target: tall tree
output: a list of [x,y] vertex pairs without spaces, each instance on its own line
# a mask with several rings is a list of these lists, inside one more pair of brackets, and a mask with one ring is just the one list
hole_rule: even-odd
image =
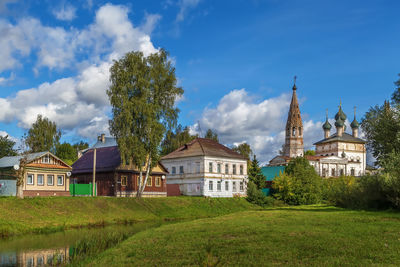
[[38,114],[37,119],[29,130],[27,135],[25,138],[26,143],[29,148],[30,152],[35,152],[50,151],[54,153],[61,137],[61,131],[57,129],[56,123],[51,121],[47,118],[42,116]]
[[315,156],[315,150],[306,150],[304,154],[305,155]]
[[240,154],[244,157],[249,161],[253,153],[251,148],[249,144],[245,143],[243,143],[238,146],[235,146],[232,150]]
[[161,147],[161,156],[167,155],[183,145],[189,142],[198,137],[197,135],[191,135],[188,127],[183,128],[182,125],[178,125],[178,127],[174,130],[176,131],[170,130],[167,131],[165,137],[162,142]]
[[77,150],[69,143],[65,142],[56,146],[56,154],[54,154],[65,162],[70,165],[76,161],[78,157],[77,154]]
[[177,86],[177,80],[175,74],[175,69],[172,64],[168,59],[168,54],[163,48],[160,51],[145,57],[142,52],[129,52],[122,59],[115,61],[110,70],[111,74],[110,79],[111,83],[110,87],[107,91],[112,108],[112,118],[110,121],[110,131],[116,138],[123,162],[127,160],[134,162],[139,171],[139,183],[136,197],[140,198],[144,190],[152,167],[157,164],[160,154],[160,144],[166,131],[171,129],[176,126],[177,119],[179,110],[175,106],[176,99],[183,94],[183,89]]
[[90,146],[89,145],[87,142],[80,141],[80,142],[74,144],[73,147],[74,148],[76,152],[86,149]]
[[219,142],[218,135],[216,132],[211,129],[208,129],[206,133],[205,138],[213,140],[217,142]]
[[248,173],[249,181],[253,182],[257,187],[257,189],[263,189],[265,186],[266,177],[263,174],[259,165],[259,161],[257,160],[256,155],[254,155],[249,168]]
[[17,155],[17,151],[14,149],[15,143],[15,142],[9,139],[8,136],[0,136],[0,158],[7,156],[15,156]]

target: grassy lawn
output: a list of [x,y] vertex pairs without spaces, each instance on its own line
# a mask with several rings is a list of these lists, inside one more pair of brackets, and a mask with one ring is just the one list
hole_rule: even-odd
[[0,237],[15,235],[34,232],[38,233],[59,231],[68,228],[95,225],[99,225],[139,221],[174,220],[184,220],[209,217],[213,217],[243,210],[256,209],[256,207],[250,204],[244,199],[213,199],[197,197],[188,197],[146,198],[139,200],[132,198],[114,198],[100,197],[96,198],[84,197],[68,197],[34,198],[19,199],[8,197],[10,198],[0,198]]
[[301,265],[314,266],[400,266],[400,213],[354,211],[322,206],[299,206],[301,207],[278,208],[259,211],[245,211],[222,216],[168,225],[138,233],[117,246],[102,253],[88,265],[93,266],[199,266],[223,266],[227,265],[240,266],[263,266],[278,265],[297,266]]

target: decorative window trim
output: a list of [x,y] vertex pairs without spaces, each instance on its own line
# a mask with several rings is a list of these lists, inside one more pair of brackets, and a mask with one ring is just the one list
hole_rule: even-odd
[[225,181],[225,191],[229,191],[229,181]]
[[222,182],[221,181],[217,181],[217,190],[218,192],[222,191]]
[[[30,173],[28,173],[27,176],[27,185],[34,185],[34,179],[35,175]],[[32,183],[28,183],[28,177],[31,176],[32,176]]]
[[161,187],[161,177],[157,176],[155,178],[155,186],[157,187]]
[[[40,186],[44,186],[44,174],[37,174],[37,185]],[[43,177],[42,178],[42,183],[39,183],[39,176]]]
[[41,158],[41,162],[45,164],[50,164],[50,156],[51,155],[47,154],[45,155]]
[[[54,186],[54,175],[50,174],[49,176],[49,174],[45,176],[47,176],[47,185],[50,186]],[[52,177],[51,182],[50,184],[49,182],[49,178]]]
[[240,192],[243,192],[244,190],[244,183],[242,182],[240,182],[239,187]]
[[121,186],[127,186],[127,176],[121,176]]
[[229,164],[225,164],[225,174],[229,174]]
[[[63,186],[64,185],[64,181],[65,177],[64,175],[57,175],[57,186]],[[62,181],[61,179],[62,183],[60,185],[59,181],[59,177],[62,177]]]
[[213,191],[213,181],[209,181],[209,191]]

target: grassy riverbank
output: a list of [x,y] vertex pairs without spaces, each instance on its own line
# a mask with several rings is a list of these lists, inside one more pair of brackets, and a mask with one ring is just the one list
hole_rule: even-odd
[[8,198],[0,198],[0,237],[4,237],[27,233],[44,233],[64,230],[69,228],[135,222],[144,221],[167,220],[182,220],[211,217],[257,208],[249,203],[244,199],[235,198],[233,199],[215,199],[196,197],[179,197],[155,198],[138,200],[134,198],[107,198],[101,197],[97,198],[83,197],[54,197],[52,198],[28,198],[24,199]]
[[281,265],[290,266],[380,266],[384,265],[395,266],[400,266],[400,213],[353,211],[331,207],[317,206],[301,206],[257,211],[245,211],[222,216],[162,226],[158,228],[138,233],[115,247],[110,249],[99,255],[89,265],[94,266],[221,266],[229,265],[238,266]]

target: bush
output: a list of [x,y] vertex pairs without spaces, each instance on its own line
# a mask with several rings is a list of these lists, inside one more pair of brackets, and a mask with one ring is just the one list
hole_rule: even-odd
[[251,203],[261,206],[272,206],[274,201],[271,197],[267,197],[259,188],[258,190],[257,186],[251,181],[250,180],[247,186],[247,197],[246,199]]
[[290,205],[316,204],[322,202],[322,178],[318,175],[314,169],[305,158],[299,157],[289,163],[284,173],[277,177],[275,179],[272,186],[274,191],[274,197]]

